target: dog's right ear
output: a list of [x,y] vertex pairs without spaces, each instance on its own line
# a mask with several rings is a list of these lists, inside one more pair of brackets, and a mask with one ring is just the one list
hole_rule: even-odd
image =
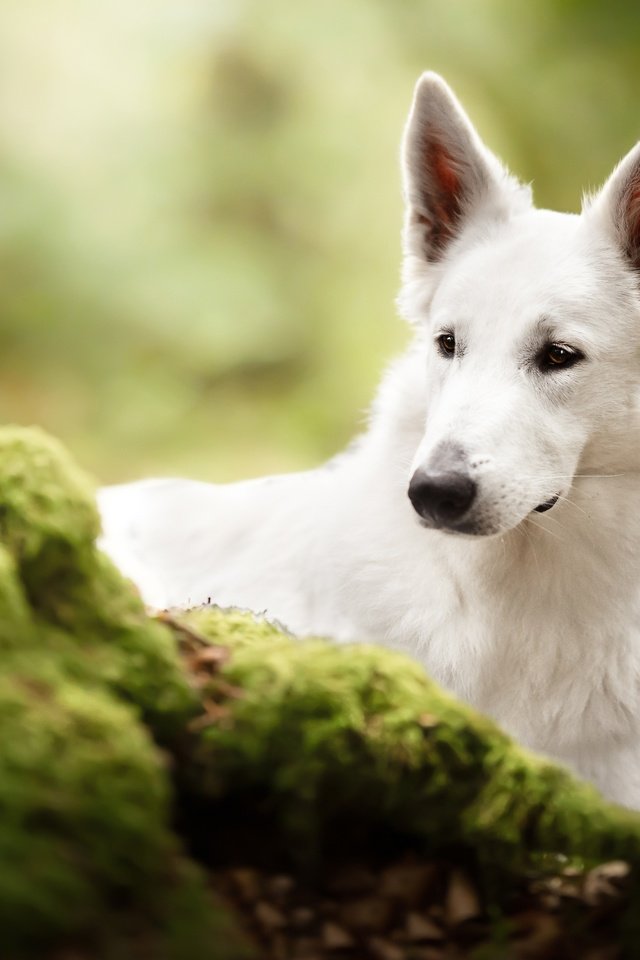
[[615,243],[629,265],[637,274],[640,270],[640,141],[629,152],[618,165],[595,198],[585,198],[584,208],[589,218],[598,220]]
[[495,157],[483,144],[450,88],[437,74],[429,72],[422,75],[416,86],[413,103],[405,131],[402,155],[406,216],[404,238],[406,254],[434,263],[443,260],[472,218],[500,219],[507,216],[516,195],[526,194],[526,203],[531,202],[528,192],[513,180]]

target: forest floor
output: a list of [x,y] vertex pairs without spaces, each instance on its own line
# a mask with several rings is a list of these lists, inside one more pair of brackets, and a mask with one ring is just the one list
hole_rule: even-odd
[[292,875],[249,868],[227,868],[212,875],[215,888],[241,917],[241,923],[265,960],[437,960],[500,960],[617,960],[624,955],[617,943],[611,941],[627,902],[628,868],[624,862],[611,862],[587,871],[568,866],[556,872],[532,875],[509,893],[502,917],[489,917],[483,907],[482,898],[470,874],[461,867],[440,861],[429,861],[409,855],[375,868],[358,864],[343,865],[314,887],[301,885]]

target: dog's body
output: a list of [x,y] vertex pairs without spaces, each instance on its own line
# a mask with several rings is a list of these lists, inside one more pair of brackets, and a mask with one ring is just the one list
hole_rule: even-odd
[[434,678],[496,719],[525,744],[564,760],[619,802],[640,807],[640,419],[637,397],[640,375],[640,147],[632,151],[580,217],[534,210],[527,190],[513,181],[483,146],[447,87],[432,74],[419,82],[405,140],[405,280],[401,301],[405,314],[419,326],[415,343],[385,378],[367,432],[355,447],[317,471],[221,486],[177,480],[154,480],[103,490],[104,547],[154,607],[212,603],[264,612],[300,634],[324,634],[340,640],[371,640],[401,648],[421,660]]

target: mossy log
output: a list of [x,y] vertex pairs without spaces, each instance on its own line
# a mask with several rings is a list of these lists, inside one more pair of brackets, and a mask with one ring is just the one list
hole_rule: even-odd
[[213,901],[196,866],[189,861],[171,827],[171,787],[166,753],[159,747],[192,716],[199,700],[181,668],[174,639],[168,630],[148,618],[135,591],[95,548],[98,524],[91,485],[70,463],[58,444],[36,431],[7,428],[0,431],[0,884],[0,957],[41,959],[72,947],[81,957],[174,960],[239,957],[246,955],[224,913]]
[[[150,619],[133,589],[95,547],[98,526],[91,486],[56,443],[38,432],[9,427],[0,431],[0,714],[0,957],[43,958],[72,947],[88,958],[228,960],[248,954],[229,917],[208,891],[200,868],[211,863],[269,861],[311,878],[335,858],[378,855],[402,849],[461,858],[475,870],[494,915],[499,911],[501,891],[543,854],[564,855],[595,861],[623,858],[640,874],[640,816],[605,803],[595,791],[560,768],[521,749],[488,720],[441,692],[417,665],[398,654],[368,645],[337,646],[321,640],[296,640],[277,627],[244,614],[209,608]],[[628,937],[640,904],[637,886],[632,891],[624,935]]]
[[[640,863],[640,815],[605,802],[593,787],[576,779],[567,770],[518,746],[490,720],[452,698],[426,677],[422,667],[400,654],[371,645],[338,646],[319,640],[300,640],[286,635],[277,627],[236,612],[200,608],[182,615],[179,620],[204,705],[203,712],[190,726],[201,731],[191,744],[186,770],[185,794],[204,796],[208,804],[226,801],[247,830],[259,815],[268,836],[281,838],[301,869],[331,851],[336,837],[339,850],[363,849],[375,839],[395,846],[409,843],[429,854],[456,847],[472,850],[481,865],[497,873],[526,868],[532,854],[555,853],[590,860],[621,858]],[[212,656],[204,640],[229,654]]]

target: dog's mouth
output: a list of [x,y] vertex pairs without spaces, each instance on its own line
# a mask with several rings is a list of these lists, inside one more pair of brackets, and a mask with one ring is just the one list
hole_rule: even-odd
[[555,505],[559,498],[559,495],[555,495],[535,508],[534,512],[542,513],[548,511]]

